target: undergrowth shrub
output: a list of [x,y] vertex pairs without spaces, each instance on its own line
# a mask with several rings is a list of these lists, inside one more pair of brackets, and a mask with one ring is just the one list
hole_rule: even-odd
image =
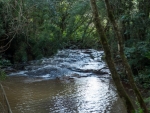
[[126,47],[125,49],[125,53],[128,59],[129,63],[130,64],[134,74],[135,80],[138,84],[145,88],[150,88],[150,59],[149,54],[150,56],[149,52],[150,54],[150,47],[149,42],[144,41],[140,41],[142,42],[139,42],[135,45],[131,47]]
[[131,47],[126,47],[125,49],[125,53],[133,70],[133,71],[138,72],[134,74],[138,74],[139,71],[145,69],[145,66],[150,66],[150,59],[148,58],[148,54],[150,50],[150,46],[148,42],[138,42],[137,44]]

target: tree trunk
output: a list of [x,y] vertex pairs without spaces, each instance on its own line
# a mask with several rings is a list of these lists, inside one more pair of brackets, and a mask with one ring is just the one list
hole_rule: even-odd
[[115,84],[120,97],[124,100],[126,108],[127,108],[127,112],[130,113],[136,112],[135,111],[135,110],[129,97],[125,91],[125,90],[122,84],[119,76],[115,67],[114,61],[113,61],[111,53],[108,42],[107,41],[107,40],[104,30],[103,26],[101,25],[99,16],[97,7],[96,2],[95,0],[90,0],[91,6],[93,13],[95,25],[96,28],[101,40],[101,43],[103,47],[105,53],[105,57],[106,61],[111,73],[113,80]]
[[114,17],[112,13],[112,10],[110,9],[110,5],[108,0],[105,0],[105,2],[107,9],[108,16],[112,24],[117,37],[120,48],[120,51],[119,51],[121,59],[122,59],[122,62],[127,72],[127,75],[131,86],[134,91],[135,95],[137,96],[138,102],[139,102],[141,107],[144,111],[144,113],[148,113],[148,109],[147,109],[142,97],[140,92],[137,87],[134,80],[132,71],[130,66],[124,53],[124,46],[122,40],[122,36],[120,32]]

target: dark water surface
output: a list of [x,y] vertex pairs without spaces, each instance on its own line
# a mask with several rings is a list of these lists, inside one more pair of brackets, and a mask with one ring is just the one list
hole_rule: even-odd
[[94,50],[67,50],[59,51],[58,54],[51,58],[47,58],[37,61],[32,61],[29,65],[25,67],[25,70],[14,73],[11,73],[7,80],[2,83],[5,89],[10,105],[12,109],[13,113],[126,113],[126,110],[121,100],[118,96],[116,89],[112,82],[111,78],[109,74],[109,70],[107,69],[105,63],[101,59],[103,52]]

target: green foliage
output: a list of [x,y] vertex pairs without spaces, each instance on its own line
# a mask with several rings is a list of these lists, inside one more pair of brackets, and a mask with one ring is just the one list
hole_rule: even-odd
[[145,58],[146,56],[149,60],[150,58],[150,51],[149,51],[145,54]]
[[3,58],[2,57],[1,55],[0,58],[0,68],[2,66],[6,66],[11,65],[10,61]]
[[[150,96],[144,99],[144,100],[147,105],[150,106]],[[148,108],[149,110],[150,112],[150,108]],[[148,93],[150,93],[149,91]]]
[[55,54],[58,48],[58,44],[60,43],[56,42],[58,41],[52,38],[46,37],[43,38],[41,38],[36,42],[35,40],[34,43],[35,43],[33,47],[32,48],[32,52],[34,56],[36,56],[37,59],[41,58],[45,56],[48,57],[46,56],[50,56],[54,54],[54,52]]
[[145,67],[143,66],[150,65],[149,61],[150,61],[148,58],[148,54],[150,50],[149,43],[147,42],[137,42],[139,43],[135,43],[137,44],[131,47],[126,47],[125,50],[126,55],[129,60],[130,65],[136,69],[140,70],[138,69],[142,69]]
[[138,107],[139,108],[137,108],[135,113],[144,113],[142,109],[140,107],[139,103],[137,103]]
[[5,32],[3,28],[3,27],[2,14],[3,13],[1,13],[3,8],[3,4],[4,3],[0,2],[0,38]]
[[135,76],[135,81],[141,86],[145,88],[149,88],[150,86],[150,62],[149,55],[150,47],[149,42],[143,41],[139,41],[141,42],[136,43],[131,47],[126,47],[125,50],[126,55],[132,68],[133,72]]
[[[144,113],[140,106],[141,105],[137,102],[136,101],[137,108],[135,113]],[[148,97],[144,99],[144,102],[148,105],[150,105],[150,97]],[[150,108],[147,109],[150,111]]]
[[[127,58],[130,64],[132,69],[135,76],[135,81],[136,79],[137,83],[146,88],[148,88],[150,87],[149,83],[150,84],[150,59],[150,20],[149,16],[150,12],[150,8],[149,8],[148,4],[150,4],[150,1],[146,1],[138,0],[134,1],[128,0],[120,1],[116,0],[112,0],[110,3],[115,18],[118,23],[119,28],[122,36],[123,36],[123,40],[125,48],[124,52],[125,52]],[[114,31],[111,25],[107,22],[108,25],[106,27],[106,33],[114,56],[117,60],[117,44],[118,42],[116,41]]]
[[[19,1],[11,0],[13,1],[7,1],[3,2],[3,10],[0,10],[0,12],[4,15],[0,21],[6,25],[2,30],[7,33],[4,38],[10,37],[6,42],[10,42],[11,46],[6,52],[6,56],[14,62],[25,62],[29,60],[36,59],[49,56],[55,54],[58,49],[71,48],[96,48],[100,47],[99,44],[99,39],[97,39],[95,30],[93,26],[91,13],[90,10],[90,6],[88,1],[76,0],[78,1],[68,0],[61,1],[57,0],[53,1],[54,0],[43,0],[45,1],[37,0],[31,0],[33,1],[28,0],[23,2]],[[4,40],[3,45],[7,44]],[[3,12],[7,9],[7,12]],[[1,28],[1,22],[0,24],[0,30]]]
[[14,55],[14,60],[17,61],[21,61],[19,62],[23,61],[21,62],[26,62],[27,60],[26,45],[24,42],[23,42],[19,42],[21,43],[17,46],[19,47],[16,51]]
[[7,79],[6,78],[6,73],[2,70],[0,68],[0,81],[3,80]]
[[150,67],[145,67],[147,68],[142,71],[139,71],[139,72],[138,76],[135,76],[135,80],[139,85],[143,85],[141,86],[147,89],[149,89],[150,87]]

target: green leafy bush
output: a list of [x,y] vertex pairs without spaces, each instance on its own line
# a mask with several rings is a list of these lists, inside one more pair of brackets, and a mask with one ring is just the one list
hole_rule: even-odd
[[137,83],[138,84],[143,87],[145,88],[149,88],[150,86],[150,59],[149,54],[150,54],[149,50],[150,52],[150,47],[149,42],[143,41],[139,41],[138,43],[131,47],[125,48],[125,52],[130,64],[134,74],[135,80]]
[[2,70],[0,68],[0,81],[3,80],[7,79],[6,78],[6,73]]
[[139,70],[143,70],[145,67],[146,66],[150,66],[150,59],[148,58],[148,54],[150,50],[150,49],[149,45],[150,46],[148,42],[138,42],[137,44],[131,47],[126,47],[125,49],[125,53],[127,57],[132,68],[133,69],[139,71]]
[[2,57],[1,55],[0,58],[0,68],[2,66],[6,66],[11,65],[10,61],[3,58]]
[[139,71],[139,72],[138,76],[135,76],[135,81],[141,86],[145,88],[148,88],[149,90],[150,86],[150,67],[145,67],[147,68],[143,70],[145,71]]

